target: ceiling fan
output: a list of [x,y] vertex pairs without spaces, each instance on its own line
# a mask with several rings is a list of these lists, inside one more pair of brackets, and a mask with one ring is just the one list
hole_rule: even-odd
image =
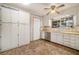
[[58,9],[65,6],[66,5],[62,4],[58,6],[54,5],[52,5],[48,8],[44,8],[45,10],[49,10],[49,12],[45,15],[50,15],[48,14],[55,12],[58,14],[59,14]]

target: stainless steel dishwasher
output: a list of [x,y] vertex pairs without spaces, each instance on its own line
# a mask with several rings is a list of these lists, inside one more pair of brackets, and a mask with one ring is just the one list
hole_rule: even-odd
[[51,32],[45,32],[45,39],[49,41],[50,41],[51,36]]

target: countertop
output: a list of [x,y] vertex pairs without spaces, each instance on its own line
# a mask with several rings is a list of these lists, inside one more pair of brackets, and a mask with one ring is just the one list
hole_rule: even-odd
[[76,31],[76,29],[68,28],[63,29],[59,28],[45,28],[41,29],[41,31],[46,32],[58,32],[64,34],[72,34],[79,35],[79,31]]

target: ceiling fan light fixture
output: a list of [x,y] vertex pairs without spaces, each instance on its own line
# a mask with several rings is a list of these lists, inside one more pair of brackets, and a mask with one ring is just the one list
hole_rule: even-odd
[[51,13],[54,13],[55,11],[56,10],[52,10]]

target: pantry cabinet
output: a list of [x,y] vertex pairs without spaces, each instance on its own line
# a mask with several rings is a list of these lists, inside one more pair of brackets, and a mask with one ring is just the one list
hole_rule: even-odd
[[18,9],[19,10],[11,9],[13,8],[4,7],[0,7],[0,51],[4,51],[14,48],[27,44],[30,42],[30,14],[29,13]]
[[2,23],[1,26],[2,24],[1,29],[1,42],[0,40],[1,44],[1,50],[4,51],[12,48],[11,44],[12,45],[11,39],[12,41],[12,36],[11,29],[12,31],[11,27],[12,27],[10,23]]
[[4,22],[12,22],[11,15],[11,9],[2,7],[1,8],[0,12],[1,10],[1,21]]
[[19,11],[19,17],[20,15],[19,19],[19,23],[25,23],[29,24],[30,22],[30,14],[25,12],[26,11]]
[[11,10],[11,19],[12,23],[18,23],[19,19],[19,11],[15,10],[17,11]]
[[25,24],[19,24],[19,46],[21,46],[29,43],[30,36],[29,38],[30,35],[29,32],[29,25]]

